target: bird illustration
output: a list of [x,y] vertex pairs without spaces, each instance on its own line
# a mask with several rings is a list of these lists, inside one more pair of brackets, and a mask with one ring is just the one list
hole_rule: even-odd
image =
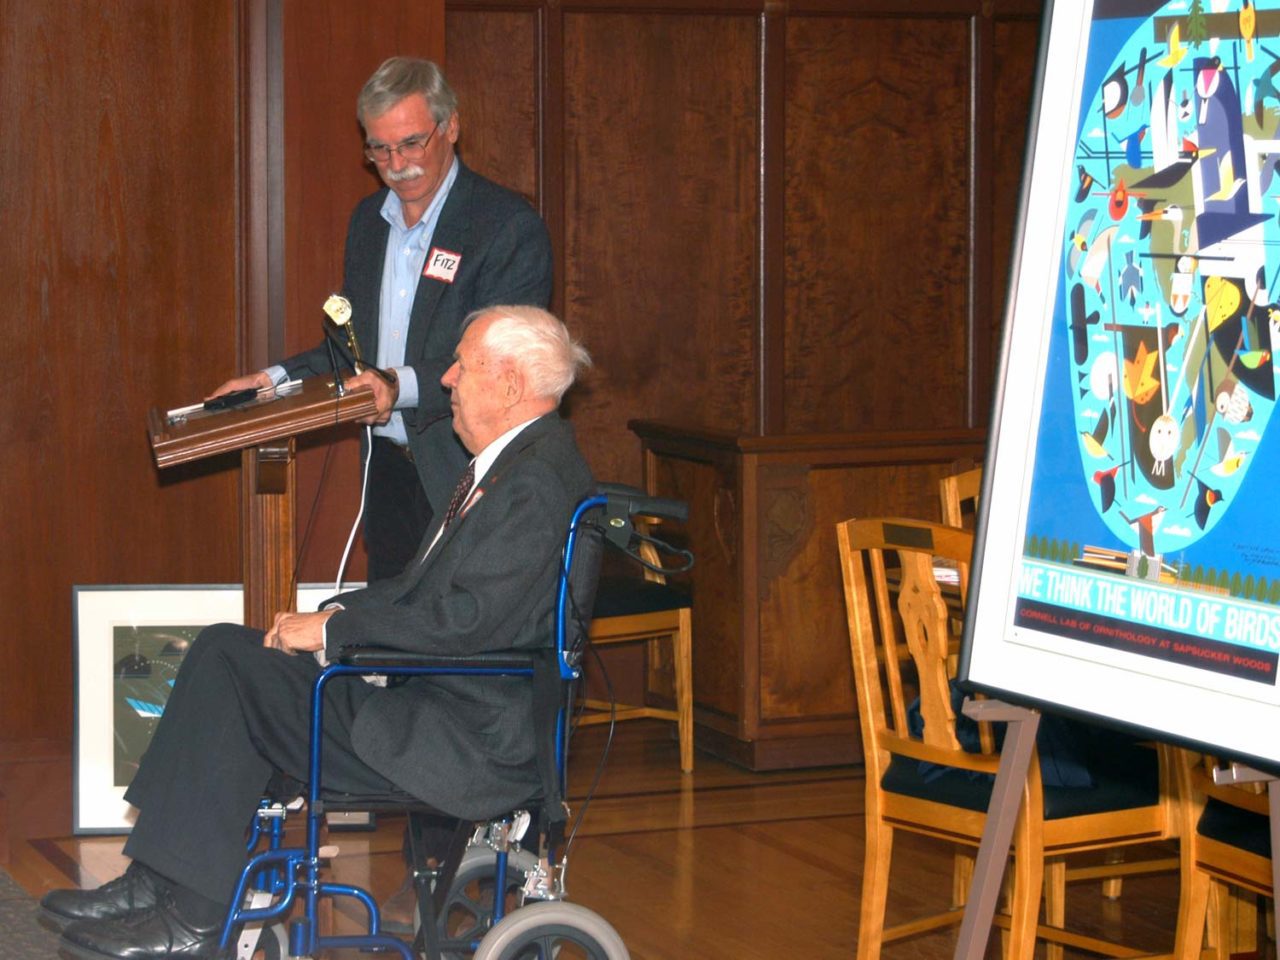
[[1193,478],[1197,486],[1197,494],[1193,510],[1194,517],[1198,526],[1201,530],[1205,528],[1212,506],[1224,500],[1222,492],[1218,489],[1210,487],[1193,474]]
[[1180,23],[1176,20],[1170,29],[1167,40],[1168,53],[1158,61],[1158,65],[1171,69],[1178,66],[1187,53],[1187,49],[1180,40]]
[[1208,117],[1208,102],[1216,94],[1222,75],[1221,59],[1217,56],[1206,59],[1197,59],[1195,71],[1195,88],[1201,102],[1198,121],[1200,125],[1206,124]]
[[1244,0],[1238,15],[1238,22],[1241,36],[1244,41],[1247,62],[1252,62],[1254,58],[1254,38],[1256,34],[1256,11],[1250,0]]
[[1136,299],[1143,289],[1143,270],[1140,264],[1135,262],[1135,255],[1133,251],[1125,251],[1125,257],[1126,263],[1120,272],[1119,279],[1121,299],[1128,299],[1130,306],[1136,305]]
[[1127,105],[1129,89],[1124,62],[1122,61],[1114,72],[1104,81],[1102,89],[1103,103],[1103,112],[1108,119],[1116,119],[1123,113]]
[[1116,491],[1115,477],[1121,467],[1126,464],[1122,463],[1105,470],[1098,470],[1093,475],[1093,480],[1099,487],[1101,512],[1105,513],[1114,503]]
[[1114,459],[1105,445],[1115,407],[1114,396],[1107,407],[1100,412],[1098,422],[1092,431],[1080,431],[1080,436],[1086,450],[1090,456],[1096,459]]
[[1254,117],[1259,126],[1263,124],[1266,108],[1266,101],[1270,99],[1280,102],[1280,92],[1277,88],[1275,80],[1277,73],[1280,73],[1280,60],[1263,46],[1262,50],[1272,57],[1272,63],[1264,69],[1254,81]]
[[1147,557],[1155,557],[1154,536],[1160,525],[1166,508],[1158,505],[1154,510],[1133,519],[1121,512],[1121,518],[1138,533],[1140,551]]
[[1130,105],[1139,106],[1143,103],[1146,95],[1145,88],[1145,73],[1148,62],[1148,53],[1145,45],[1140,53],[1135,84],[1129,98]]
[[1248,452],[1239,451],[1235,448],[1230,434],[1226,429],[1218,427],[1216,433],[1218,448],[1218,462],[1210,467],[1210,471],[1217,476],[1224,477],[1233,475],[1243,464]]
[[1154,171],[1151,175],[1134,184],[1135,188],[1144,188],[1167,189],[1175,186],[1181,181],[1197,162],[1215,153],[1217,148],[1211,147],[1201,148],[1194,140],[1183,138],[1181,148],[1178,152],[1177,159],[1162,169]]
[[1078,185],[1075,197],[1075,203],[1082,203],[1092,190],[1096,183],[1096,179],[1086,171],[1085,167],[1082,164],[1077,167],[1078,179]]
[[1233,377],[1228,374],[1219,382],[1215,396],[1215,408],[1218,414],[1224,417],[1229,423],[1236,424],[1247,422],[1253,418],[1253,408],[1249,398],[1248,390]]
[[1095,237],[1086,254],[1080,269],[1080,279],[1092,287],[1105,303],[1105,297],[1102,292],[1101,280],[1106,270],[1106,265],[1110,256],[1111,246],[1118,231],[1118,227],[1110,226],[1103,230]]
[[[1251,347],[1250,324],[1246,322],[1241,325],[1240,345],[1235,352],[1236,359],[1247,369],[1254,370],[1271,361],[1271,350]],[[1269,326],[1273,318],[1275,307],[1269,311]]]
[[1125,136],[1113,135],[1113,140],[1123,146],[1125,153],[1125,160],[1129,166],[1137,168],[1143,166],[1142,149],[1142,143],[1148,131],[1148,125],[1144,123]]
[[1245,183],[1244,179],[1235,176],[1234,163],[1231,153],[1226,153],[1218,160],[1219,189],[1212,194],[1206,197],[1206,201],[1223,201],[1231,199]]
[[1122,178],[1117,178],[1116,185],[1105,194],[1108,198],[1108,213],[1112,219],[1118,221],[1123,219],[1128,210],[1130,198],[1146,197],[1144,193],[1135,193],[1130,191]]
[[1067,256],[1070,275],[1074,275],[1080,262],[1083,258],[1084,253],[1088,248],[1090,235],[1097,216],[1097,209],[1089,209],[1082,216],[1075,230],[1069,238]]
[[1086,312],[1085,291],[1081,283],[1074,283],[1070,295],[1070,327],[1073,337],[1073,354],[1077,365],[1082,365],[1088,358],[1089,346],[1088,341],[1089,327],[1098,324],[1100,317],[1099,311]]

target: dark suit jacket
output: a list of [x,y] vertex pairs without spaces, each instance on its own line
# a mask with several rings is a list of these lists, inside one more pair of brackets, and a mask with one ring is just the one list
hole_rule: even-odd
[[[452,282],[421,276],[412,308],[404,363],[415,370],[419,387],[419,407],[402,411],[420,479],[436,516],[444,514],[455,482],[470,458],[453,433],[447,394],[440,385],[440,379],[451,363],[465,317],[476,309],[497,304],[529,304],[547,307],[552,293],[552,253],[544,222],[522,197],[474,173],[459,161],[458,174],[440,216],[430,245],[460,254],[460,261]],[[363,355],[371,359],[377,355],[381,285],[389,226],[380,211],[388,191],[383,189],[361,200],[351,217],[345,246],[343,294],[353,304],[352,320]],[[281,362],[291,377],[322,375],[330,373],[329,353],[323,344]]]
[[[422,562],[414,561],[399,576],[334,599],[345,608],[329,619],[326,628],[329,656],[345,645],[382,645],[404,650],[464,654],[550,646],[553,642],[554,594],[561,548],[574,506],[594,488],[591,474],[577,448],[570,426],[553,413],[529,425],[501,454],[483,480],[466,514],[453,523]],[[373,693],[358,711],[352,739],[360,759],[405,789],[448,813],[477,820],[513,808],[538,794],[530,681],[522,679],[441,677],[418,679]],[[419,558],[443,520],[439,515],[424,539]]]

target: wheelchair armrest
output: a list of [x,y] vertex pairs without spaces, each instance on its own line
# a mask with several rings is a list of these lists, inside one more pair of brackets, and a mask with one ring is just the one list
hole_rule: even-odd
[[534,652],[508,651],[457,656],[435,653],[421,653],[384,647],[362,646],[349,646],[341,649],[335,661],[345,666],[368,668],[372,670],[383,668],[420,668],[426,673],[434,669],[451,671],[463,668],[526,670],[532,667],[535,656]]

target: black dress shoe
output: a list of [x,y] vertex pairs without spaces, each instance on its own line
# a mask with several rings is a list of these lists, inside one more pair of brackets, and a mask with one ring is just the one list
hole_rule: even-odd
[[208,926],[198,925],[183,917],[174,904],[171,892],[166,890],[161,893],[158,903],[153,909],[116,920],[82,921],[71,924],[62,932],[61,947],[84,960],[160,960],[164,958],[184,958],[211,957],[216,954],[223,923],[221,919]]
[[134,912],[153,908],[157,904],[158,891],[166,882],[143,864],[134,862],[126,870],[124,874],[94,890],[63,889],[51,891],[40,900],[42,915],[60,926],[78,920],[122,919]]

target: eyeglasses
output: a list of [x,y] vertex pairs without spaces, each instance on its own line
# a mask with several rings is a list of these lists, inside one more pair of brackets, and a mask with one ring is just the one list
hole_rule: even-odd
[[384,164],[389,162],[393,154],[398,153],[406,162],[415,162],[421,160],[425,155],[427,147],[440,125],[436,124],[429,134],[407,139],[396,145],[374,144],[366,143],[364,153],[365,157],[371,162],[378,164]]

